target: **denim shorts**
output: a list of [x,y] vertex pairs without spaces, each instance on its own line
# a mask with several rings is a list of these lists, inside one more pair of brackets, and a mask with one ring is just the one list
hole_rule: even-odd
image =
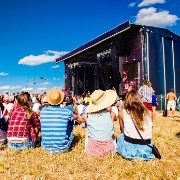
[[[122,133],[121,133],[118,138],[117,141],[117,150],[118,154],[119,154],[123,157],[127,159],[138,159],[147,160],[154,159],[155,157],[153,153],[152,152],[152,148],[148,147],[150,146],[144,145],[131,143],[126,141],[125,138],[124,134]],[[151,143],[148,145],[151,145],[152,147],[153,143],[151,139]]]
[[8,140],[8,147],[11,149],[22,150],[30,148],[34,148],[35,146],[35,141],[30,139],[27,139],[29,140],[25,140],[24,142],[13,143],[15,142],[9,142]]

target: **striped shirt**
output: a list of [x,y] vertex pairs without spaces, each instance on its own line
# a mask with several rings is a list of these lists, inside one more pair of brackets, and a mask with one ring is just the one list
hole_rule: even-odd
[[67,132],[68,126],[68,122],[73,120],[73,112],[65,108],[61,108],[60,106],[49,106],[44,108],[43,108],[40,113],[41,127],[42,136],[42,140],[41,144],[42,148],[46,150],[51,153],[63,152],[67,150],[70,146],[71,144],[70,137]]
[[152,87],[148,87],[147,85],[144,85],[140,87],[138,91],[141,96],[142,103],[143,102],[152,103],[152,96],[154,93],[155,92]]

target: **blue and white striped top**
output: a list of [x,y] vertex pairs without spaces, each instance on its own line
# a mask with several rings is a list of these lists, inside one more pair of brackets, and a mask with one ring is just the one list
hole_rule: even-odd
[[42,136],[42,140],[41,144],[42,148],[46,150],[51,153],[63,152],[67,150],[70,147],[71,143],[70,135],[67,135],[70,133],[67,133],[68,126],[68,122],[73,120],[73,112],[65,108],[61,108],[60,106],[49,106],[44,108],[43,108],[40,113],[41,128]]

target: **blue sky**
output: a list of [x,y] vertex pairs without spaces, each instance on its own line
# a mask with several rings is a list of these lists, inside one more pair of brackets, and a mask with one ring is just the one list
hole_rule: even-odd
[[[23,90],[39,92],[47,91],[53,87],[62,88],[64,85],[64,64],[60,63],[56,66],[55,59],[93,39],[103,33],[128,20],[133,23],[155,26],[164,27],[180,35],[180,13],[179,9],[180,5],[180,0],[139,0],[135,1],[129,0],[60,0],[0,0],[0,79],[0,93],[11,92],[19,92]],[[41,77],[45,78],[47,80],[40,80]],[[32,84],[33,80],[36,84]]]

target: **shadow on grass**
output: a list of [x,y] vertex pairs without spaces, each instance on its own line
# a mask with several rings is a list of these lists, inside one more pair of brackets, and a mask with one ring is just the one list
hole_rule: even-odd
[[176,135],[179,139],[180,137],[180,132],[179,132],[177,133],[176,134]]
[[5,142],[4,144],[0,144],[0,150],[5,150],[7,148],[7,144]]
[[81,135],[75,135],[73,140],[72,143],[71,148],[77,146],[78,144],[82,139]]

